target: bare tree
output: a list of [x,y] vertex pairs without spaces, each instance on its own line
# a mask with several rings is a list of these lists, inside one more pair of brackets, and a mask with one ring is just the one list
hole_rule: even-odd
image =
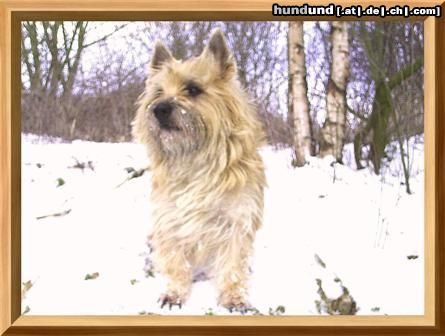
[[126,25],[120,25],[113,31],[107,34],[101,34],[95,39],[87,40],[88,28],[90,23],[82,21],[73,22],[57,21],[53,22],[45,21],[25,21],[22,25],[22,31],[21,52],[23,68],[22,84],[23,90],[22,98],[23,122],[23,130],[37,133],[46,132],[52,128],[51,135],[64,136],[72,136],[76,126],[76,122],[79,109],[75,108],[73,98],[75,83],[81,64],[82,55],[87,48],[105,40]]
[[306,69],[305,59],[304,38],[303,21],[295,21],[289,23],[288,43],[289,63],[289,82],[290,86],[289,91],[289,115],[290,125],[292,129],[294,157],[293,164],[298,167],[303,166],[306,162],[307,157],[311,154],[311,143],[312,139],[311,128],[311,121],[309,113],[310,109],[307,94]]
[[332,23],[331,34],[331,47],[332,59],[330,75],[327,88],[326,101],[326,118],[321,133],[320,154],[322,157],[328,155],[333,155],[338,162],[342,162],[342,153],[345,139],[346,115],[346,91],[349,73],[349,44],[348,23],[343,21],[337,21]]
[[88,23],[81,21],[74,23],[74,25],[64,22],[46,22],[27,21],[23,23],[22,36],[22,60],[26,67],[30,81],[30,90],[36,92],[42,91],[49,97],[54,98],[59,94],[65,97],[71,95],[75,78],[78,70],[81,56],[83,51],[86,46],[85,41],[85,36]]
[[[399,34],[406,35],[406,25],[395,26],[389,23],[378,22],[373,25],[362,22],[359,27],[360,37],[369,65],[370,73],[375,89],[371,113],[359,127],[354,140],[355,157],[358,168],[362,168],[361,160],[363,143],[370,137],[370,155],[376,175],[380,172],[382,161],[386,154],[385,149],[392,137],[398,141],[400,149],[402,166],[405,173],[406,192],[410,193],[407,162],[405,150],[403,144],[403,138],[408,135],[402,133],[402,126],[408,119],[397,116],[395,106],[402,102],[395,104],[393,92],[412,76],[416,74],[423,64],[422,52],[418,55],[396,48]],[[396,63],[397,58],[405,58],[404,63]]]

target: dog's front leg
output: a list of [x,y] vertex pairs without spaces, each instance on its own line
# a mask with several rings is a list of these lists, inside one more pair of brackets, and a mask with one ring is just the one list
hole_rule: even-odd
[[242,235],[234,234],[232,238],[223,245],[218,251],[215,273],[216,282],[219,292],[219,304],[228,309],[230,312],[235,311],[246,313],[251,307],[247,299],[248,264],[248,257],[251,252],[253,238],[249,235]]
[[166,257],[161,258],[162,269],[161,271],[168,279],[168,283],[166,292],[160,296],[159,301],[162,309],[166,304],[170,308],[175,305],[181,308],[188,296],[190,290],[192,279],[192,275],[191,268],[181,252],[177,250],[171,250]]

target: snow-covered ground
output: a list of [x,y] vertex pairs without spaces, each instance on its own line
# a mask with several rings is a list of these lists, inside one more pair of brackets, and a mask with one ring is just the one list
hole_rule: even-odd
[[[321,300],[316,278],[321,280],[321,286],[329,299],[338,299],[342,293],[341,284],[347,288],[362,315],[398,315],[423,314],[424,290],[424,197],[423,146],[415,145],[411,155],[413,162],[411,184],[413,195],[406,195],[398,159],[392,162],[384,177],[375,175],[368,170],[357,171],[347,166],[352,164],[350,148],[346,148],[346,165],[332,164],[329,159],[312,158],[307,166],[296,169],[290,167],[290,150],[276,151],[269,147],[262,149],[268,181],[265,197],[264,225],[257,235],[250,288],[250,300],[257,312],[268,314],[283,305],[286,315],[311,315],[319,313],[315,301]],[[22,310],[28,314],[99,315],[177,314],[194,315],[230,313],[216,306],[216,292],[208,280],[194,283],[189,301],[180,309],[160,309],[157,300],[165,284],[161,275],[147,276],[144,268],[149,255],[145,240],[150,230],[150,173],[128,180],[130,167],[137,170],[148,165],[143,146],[131,143],[111,144],[80,141],[51,143],[34,136],[22,136],[22,270],[23,294]]]

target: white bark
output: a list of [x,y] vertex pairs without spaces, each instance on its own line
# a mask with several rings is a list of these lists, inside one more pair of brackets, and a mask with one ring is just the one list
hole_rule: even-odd
[[320,156],[333,155],[338,162],[342,162],[342,153],[345,135],[346,113],[346,88],[349,75],[349,53],[348,26],[348,22],[333,22],[331,34],[332,52],[332,61],[330,75],[327,90],[326,119],[321,132]]
[[295,21],[289,23],[289,38],[288,42],[289,46],[289,66],[290,88],[289,92],[290,98],[290,111],[292,132],[296,166],[303,166],[311,152],[311,128],[309,110],[309,102],[307,96],[306,68],[305,61],[303,21]]

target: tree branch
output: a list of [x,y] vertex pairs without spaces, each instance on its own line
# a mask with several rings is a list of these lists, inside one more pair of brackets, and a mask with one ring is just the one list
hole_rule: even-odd
[[394,89],[396,87],[401,84],[404,80],[408,78],[419,70],[423,65],[423,58],[419,58],[413,63],[408,65],[404,68],[400,70],[388,81],[388,86],[390,90]]
[[116,33],[118,31],[124,28],[128,24],[124,24],[116,28],[115,29],[114,31],[108,34],[107,34],[100,38],[94,41],[84,45],[83,47],[84,49],[95,44],[99,42],[104,41],[109,37]]

